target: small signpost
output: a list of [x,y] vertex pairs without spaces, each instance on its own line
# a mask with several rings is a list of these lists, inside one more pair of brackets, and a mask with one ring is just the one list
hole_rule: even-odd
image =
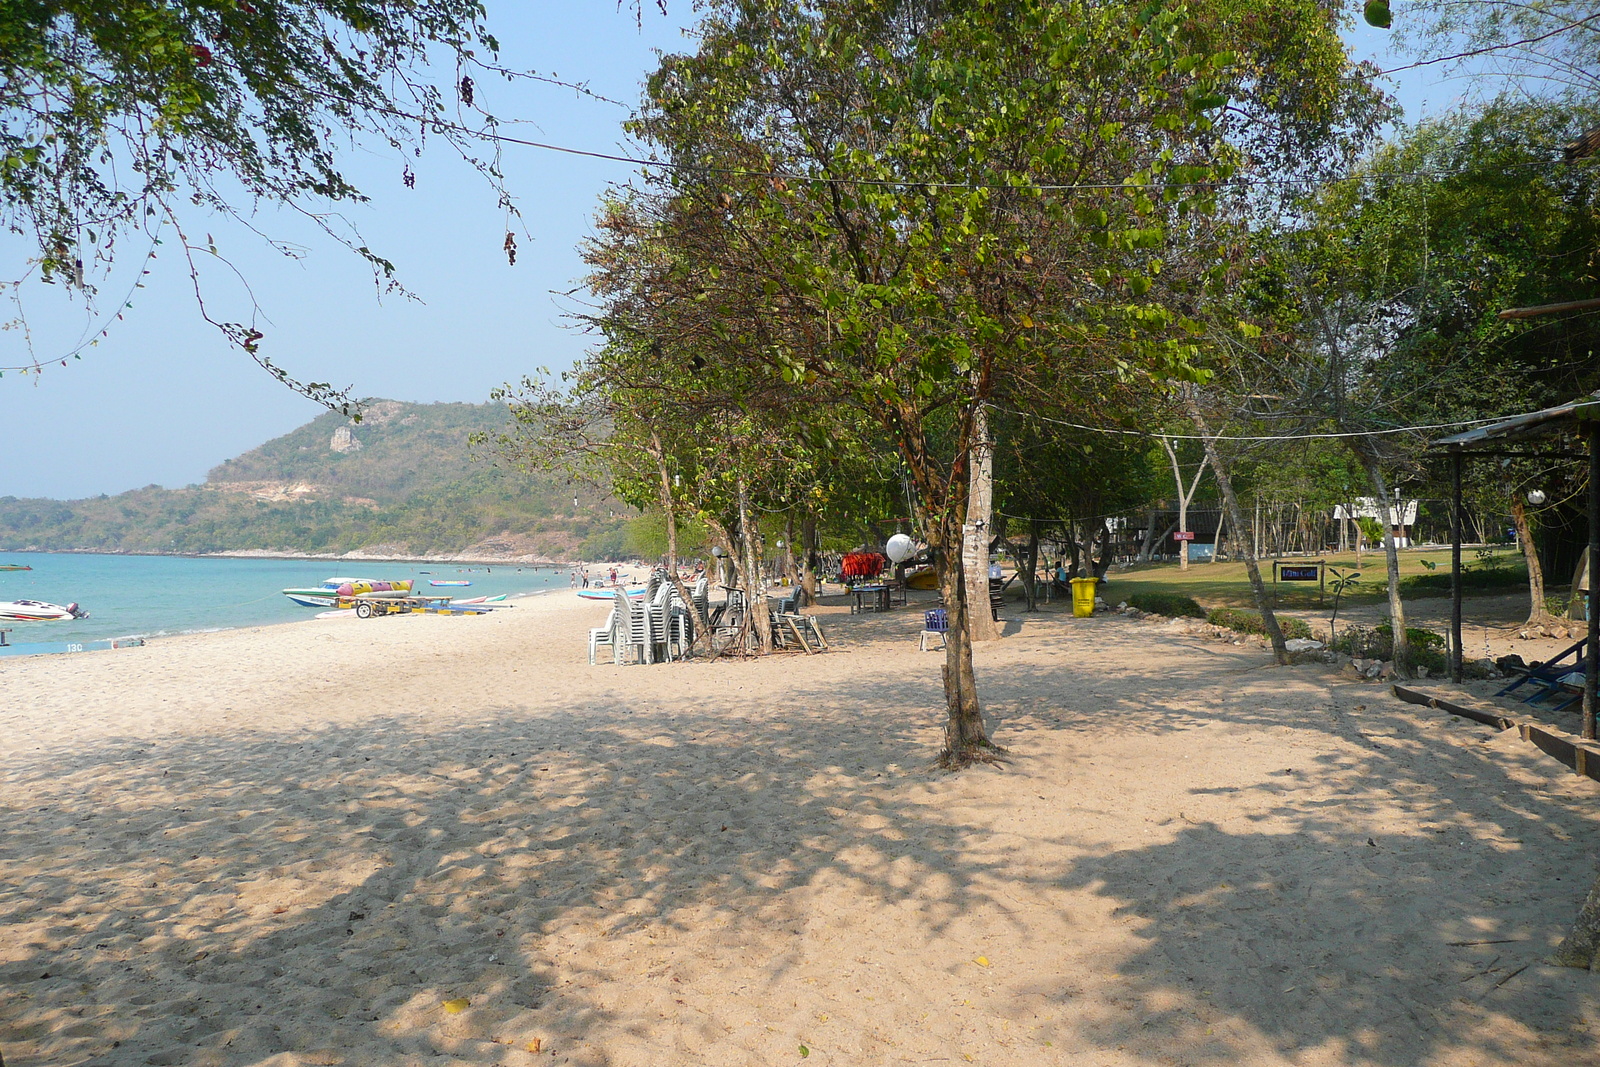
[[1319,586],[1319,607],[1323,605],[1326,583],[1326,560],[1292,561],[1273,560],[1274,603],[1278,602],[1276,586],[1278,582],[1317,582]]

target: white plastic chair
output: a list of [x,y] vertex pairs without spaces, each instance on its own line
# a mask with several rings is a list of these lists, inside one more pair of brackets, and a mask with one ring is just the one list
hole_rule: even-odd
[[652,631],[650,606],[643,597],[627,598],[627,648],[638,648],[638,663],[645,664],[654,663],[654,635]]
[[605,624],[601,627],[590,629],[588,642],[589,662],[592,666],[596,663],[597,649],[599,645],[609,645],[612,649],[614,663],[621,661],[621,651],[617,639],[617,624],[618,612],[615,606],[610,610]]

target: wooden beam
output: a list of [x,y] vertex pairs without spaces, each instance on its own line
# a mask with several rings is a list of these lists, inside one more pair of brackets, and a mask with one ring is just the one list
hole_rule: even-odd
[[1600,298],[1574,301],[1521,308],[1504,309],[1498,313],[1498,318],[1503,320],[1528,319],[1561,312],[1600,309]]
[[1395,684],[1391,689],[1397,697],[1410,703],[1437,708],[1459,716],[1502,729],[1517,729],[1522,738],[1558,760],[1579,775],[1600,781],[1600,748],[1591,740],[1576,737],[1552,725],[1533,720],[1522,719],[1503,713],[1497,708],[1476,702],[1470,703],[1460,695],[1439,693]]

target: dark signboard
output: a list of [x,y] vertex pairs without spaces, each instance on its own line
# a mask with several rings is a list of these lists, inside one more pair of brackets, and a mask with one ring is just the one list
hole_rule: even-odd
[[1315,564],[1309,565],[1280,565],[1278,569],[1278,578],[1283,581],[1319,581],[1321,577],[1320,566]]

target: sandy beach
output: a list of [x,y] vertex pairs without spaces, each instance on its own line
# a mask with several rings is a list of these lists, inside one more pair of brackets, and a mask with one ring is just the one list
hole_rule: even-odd
[[1317,664],[1275,669],[1261,648],[1205,641],[1165,623],[1048,611],[1019,617],[976,655],[985,715],[1012,762],[950,776],[932,768],[941,730],[940,655],[917,651],[920,612],[825,616],[832,653],[646,667],[586,664],[585,633],[607,610],[561,591],[483,618],[334,619],[161,640],[136,650],[0,661],[0,1050],[7,1065],[503,1065],[992,1064],[1464,1067],[1600,1064],[1600,985],[1593,974],[1544,965],[1596,876],[1597,786],[1516,737],[1394,699],[1387,687]]

